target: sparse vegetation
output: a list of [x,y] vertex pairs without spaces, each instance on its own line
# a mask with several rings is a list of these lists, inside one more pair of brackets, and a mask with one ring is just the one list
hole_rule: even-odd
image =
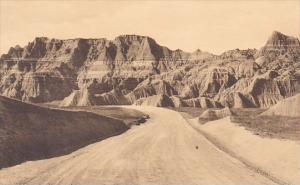
[[296,118],[283,116],[265,116],[259,115],[266,110],[262,109],[233,109],[232,111],[236,114],[231,117],[231,121],[239,125],[244,127],[257,135],[265,137],[296,140],[300,140],[300,118]]

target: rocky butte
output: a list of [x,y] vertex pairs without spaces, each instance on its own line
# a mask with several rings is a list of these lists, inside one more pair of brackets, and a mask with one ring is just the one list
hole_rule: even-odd
[[252,49],[242,50],[236,49],[225,52],[220,55],[216,55],[198,50],[191,53],[180,50],[171,50],[164,46],[159,45],[154,39],[145,36],[131,35],[120,35],[113,40],[101,39],[73,39],[61,40],[42,37],[35,38],[33,42],[29,42],[24,48],[18,46],[10,48],[7,54],[3,54],[0,59],[0,94],[5,96],[35,103],[44,102],[59,102],[60,106],[74,106],[122,104],[144,104],[158,106],[188,106],[205,108],[226,106],[239,108],[250,107],[268,107],[275,104],[281,100],[294,95],[299,92],[300,76],[300,44],[298,38],[291,37],[275,31],[269,38],[264,46],[260,50]]

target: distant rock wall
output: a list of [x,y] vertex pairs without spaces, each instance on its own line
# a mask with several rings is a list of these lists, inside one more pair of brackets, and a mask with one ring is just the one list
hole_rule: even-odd
[[[63,100],[62,105],[119,104],[132,104],[143,98],[158,95],[165,95],[173,101],[174,106],[215,107],[269,107],[281,100],[300,92],[300,44],[297,38],[287,36],[275,31],[260,50],[253,49],[241,50],[237,49],[227,51],[218,56],[200,50],[190,53],[179,50],[171,50],[164,46],[159,45],[154,39],[145,36],[131,35],[124,35],[117,37],[113,40],[101,39],[75,39],[61,40],[42,37],[36,39],[23,48],[19,46],[10,48],[7,54],[2,55],[0,59],[0,94],[25,101],[38,102],[48,102],[56,100]],[[82,93],[88,91],[88,95]]]

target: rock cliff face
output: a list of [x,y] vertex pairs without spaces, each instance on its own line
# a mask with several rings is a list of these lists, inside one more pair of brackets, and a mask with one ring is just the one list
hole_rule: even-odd
[[264,47],[262,47],[258,54],[259,55],[268,55],[268,57],[276,57],[282,55],[291,55],[291,56],[299,58],[299,54],[300,44],[299,40],[297,38],[285,35],[277,31],[274,31],[267,41]]
[[113,40],[101,39],[76,39],[60,40],[41,37],[36,39],[23,48],[18,46],[12,48],[0,58],[0,93],[5,96],[33,102],[47,102],[61,99],[61,106],[88,105],[131,104],[141,102],[151,96],[160,97],[151,99],[172,101],[167,105],[180,106],[188,106],[214,108],[227,106],[232,107],[268,107],[283,99],[293,95],[299,91],[300,71],[300,44],[297,38],[287,36],[275,31],[260,50],[253,49],[243,50],[236,49],[227,51],[220,55],[215,55],[199,50],[190,53],[179,50],[172,50],[160,45],[153,39],[145,36],[129,35],[124,35],[117,37]]

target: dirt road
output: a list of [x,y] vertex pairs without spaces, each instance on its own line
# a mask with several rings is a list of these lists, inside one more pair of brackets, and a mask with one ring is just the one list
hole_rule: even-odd
[[0,170],[0,184],[11,185],[9,184],[52,185],[108,185],[112,184],[129,185],[160,185],[194,185],[198,184],[209,185],[229,185],[233,184],[242,185],[276,184],[267,178],[251,170],[239,161],[231,157],[217,148],[200,134],[192,128],[180,114],[174,111],[166,109],[151,107],[139,107],[140,110],[150,115],[150,118],[146,124],[135,127],[125,133],[88,146],[68,155],[60,157],[31,162],[27,162],[17,166]]

